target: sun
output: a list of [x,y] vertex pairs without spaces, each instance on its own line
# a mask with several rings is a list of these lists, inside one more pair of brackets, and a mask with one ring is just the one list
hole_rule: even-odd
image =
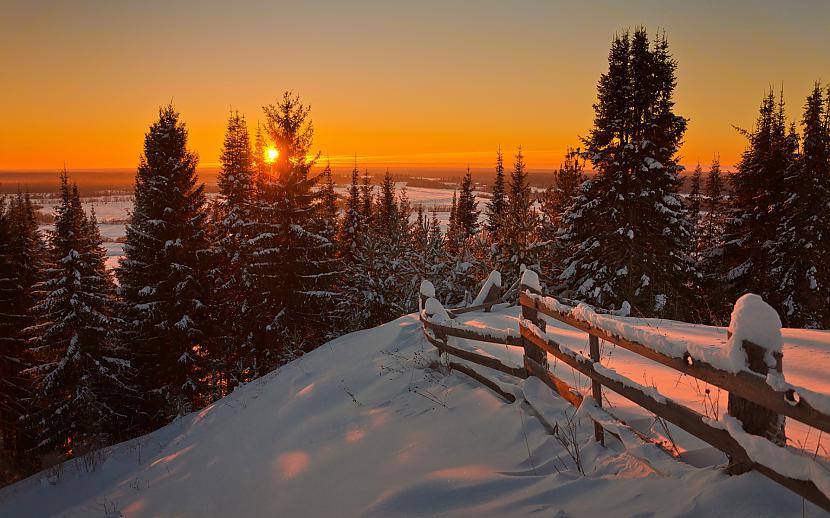
[[266,152],[267,162],[269,163],[273,163],[279,155],[279,151],[277,149],[273,148],[269,148]]

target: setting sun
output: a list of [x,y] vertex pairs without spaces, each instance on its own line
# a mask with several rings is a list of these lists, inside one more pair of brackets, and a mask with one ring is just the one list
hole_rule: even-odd
[[266,156],[268,164],[269,163],[273,163],[279,155],[279,151],[277,149],[273,148],[269,148],[266,152]]

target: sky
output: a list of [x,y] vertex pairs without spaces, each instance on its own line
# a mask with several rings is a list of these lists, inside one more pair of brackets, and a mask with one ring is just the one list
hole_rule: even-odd
[[751,127],[764,91],[783,86],[791,120],[800,120],[803,101],[816,80],[830,81],[830,2],[818,1],[494,1],[343,2],[334,0],[240,2],[129,1],[0,1],[0,170],[34,170],[135,168],[145,133],[163,103],[173,102],[190,129],[190,147],[199,153],[202,167],[216,167],[229,110],[238,108],[253,125],[262,115],[262,105],[276,102],[284,90],[293,90],[311,107],[316,133],[315,146],[336,165],[352,162],[355,153],[361,165],[403,171],[415,167],[492,167],[499,145],[509,155],[521,144],[531,169],[552,169],[591,127],[598,77],[607,67],[608,48],[615,33],[643,25],[652,33],[664,29],[678,64],[677,112],[690,119],[680,162],[708,164],[717,152],[725,165],[735,164],[746,142],[732,126]]

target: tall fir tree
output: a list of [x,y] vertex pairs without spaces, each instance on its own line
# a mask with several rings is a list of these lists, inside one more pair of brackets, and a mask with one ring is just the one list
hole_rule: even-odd
[[508,285],[518,278],[521,264],[538,271],[539,267],[539,256],[540,249],[537,238],[538,216],[533,206],[534,200],[521,147],[520,146],[515,157],[514,166],[510,176],[505,216],[503,222],[503,234],[501,238],[502,246],[500,252],[499,270],[505,283]]
[[29,348],[33,366],[23,372],[32,377],[35,394],[31,418],[37,431],[37,450],[44,452],[56,450],[69,456],[107,445],[124,436],[131,413],[132,388],[128,377],[130,373],[129,362],[123,358],[125,352],[114,345],[113,329],[119,328],[115,302],[115,285],[105,266],[106,255],[94,216],[87,217],[83,210],[76,185],[69,186],[65,170],[61,176],[60,202],[56,209],[55,228],[49,239],[48,262],[44,280],[35,287],[38,299],[32,310],[36,322],[25,331],[30,335]]
[[278,152],[265,175],[260,179],[258,187],[256,236],[253,240],[252,262],[245,267],[256,303],[251,330],[257,353],[257,369],[261,374],[320,344],[327,334],[324,316],[326,304],[332,295],[328,288],[337,274],[333,257],[334,243],[324,236],[325,226],[320,214],[319,193],[315,188],[320,176],[310,176],[310,171],[320,155],[309,157],[315,131],[309,118],[310,108],[291,92],[285,92],[277,103],[263,107],[265,118],[264,129],[269,142]]
[[690,190],[688,200],[688,216],[691,222],[692,238],[692,251],[693,255],[697,256],[700,244],[700,235],[699,228],[701,221],[702,197],[702,179],[703,171],[699,162],[698,162],[691,176],[690,183]]
[[688,122],[674,112],[675,60],[671,57],[665,37],[658,37],[651,46],[644,28],[638,28],[632,36],[626,33],[614,39],[609,55],[609,69],[599,79],[594,125],[588,137],[584,139],[585,155],[593,164],[597,175],[584,183],[579,196],[565,217],[559,237],[568,254],[560,279],[567,295],[607,308],[620,308],[625,300],[643,315],[687,317],[694,298],[694,267],[689,252],[691,229],[678,193],[680,183],[677,153]]
[[507,197],[505,183],[505,173],[503,161],[503,155],[500,148],[497,153],[496,168],[496,172],[492,189],[492,197],[486,206],[486,213],[487,219],[486,224],[486,228],[492,239],[497,239],[500,234],[502,221],[506,213],[507,201]]
[[478,220],[480,212],[477,207],[477,203],[473,189],[473,183],[471,171],[469,165],[460,185],[456,208],[455,218],[457,224],[464,239],[472,237],[478,234],[479,230],[479,224]]
[[158,120],[152,124],[145,137],[144,152],[140,159],[136,177],[134,208],[127,226],[124,255],[116,271],[124,304],[123,318],[126,323],[122,339],[129,348],[138,372],[143,401],[144,430],[154,429],[176,416],[189,412],[203,403],[203,387],[206,347],[209,338],[207,288],[200,257],[207,249],[205,197],[203,184],[198,184],[196,174],[197,156],[187,148],[188,131],[173,106],[160,107]]
[[723,233],[725,221],[725,215],[726,185],[720,167],[720,158],[716,155],[713,159],[707,174],[702,204],[706,211],[702,215],[698,230],[698,251],[697,268],[701,279],[703,312],[706,322],[715,325],[723,325],[727,324],[723,301],[728,299],[723,281],[726,274],[724,263],[724,242]]
[[[323,228],[321,234],[334,245],[336,241],[338,225],[338,203],[332,171],[329,161],[326,165],[321,174],[321,181],[318,202],[319,203],[318,212],[319,217],[322,221]],[[333,254],[336,250],[333,245],[331,248]]]
[[781,205],[782,217],[771,247],[773,287],[779,294],[779,313],[785,326],[830,329],[830,271],[827,266],[830,262],[830,126],[830,91],[826,99],[820,83],[816,83],[812,92],[807,98],[802,122],[803,130],[803,141],[801,153],[786,172],[783,184],[786,198]]
[[212,334],[210,351],[212,398],[221,397],[240,383],[250,380],[252,376],[253,348],[248,331],[249,312],[254,303],[250,298],[250,291],[244,273],[244,267],[252,261],[252,247],[249,242],[255,237],[253,231],[255,224],[255,180],[258,175],[258,165],[265,153],[261,131],[258,130],[256,149],[262,155],[259,159],[252,149],[245,117],[233,111],[228,120],[223,146],[220,156],[221,169],[218,177],[219,195],[217,202],[220,220],[216,222],[218,230],[214,239],[214,257],[216,261],[211,271],[211,284],[215,301],[211,305],[212,321],[223,323]]
[[363,220],[362,216],[361,195],[359,184],[359,172],[356,159],[351,177],[351,181],[342,216],[340,220],[337,238],[337,243],[338,257],[348,262],[352,260],[357,249],[359,237],[362,231]]
[[0,432],[2,436],[4,449],[9,452],[18,470],[28,473],[37,467],[37,462],[29,450],[35,446],[34,435],[29,422],[20,419],[31,411],[31,385],[22,371],[30,365],[26,352],[27,339],[23,331],[33,323],[30,308],[35,304],[34,287],[41,280],[44,267],[44,246],[35,216],[35,210],[28,194],[19,193],[6,204],[4,197],[0,214]]
[[749,291],[760,295],[776,307],[780,298],[771,274],[773,257],[771,245],[775,240],[782,221],[782,205],[787,198],[785,178],[791,174],[795,166],[798,142],[792,131],[788,131],[782,93],[777,102],[771,90],[763,99],[754,128],[750,131],[743,131],[749,142],[734,173],[730,176],[731,192],[724,234],[724,257],[726,297],[719,311],[725,315],[735,300]]

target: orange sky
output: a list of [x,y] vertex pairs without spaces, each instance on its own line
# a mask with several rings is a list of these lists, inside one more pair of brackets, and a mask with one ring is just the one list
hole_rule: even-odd
[[229,107],[239,108],[255,123],[263,104],[275,101],[284,89],[294,89],[310,105],[317,132],[316,147],[336,163],[357,153],[361,163],[403,171],[414,165],[490,167],[499,144],[509,153],[522,143],[530,166],[539,170],[557,165],[566,149],[590,128],[597,79],[604,69],[613,32],[642,24],[653,30],[665,28],[678,64],[677,112],[691,119],[683,152],[683,163],[707,162],[717,150],[725,164],[733,164],[745,143],[731,125],[750,126],[765,88],[784,85],[791,118],[799,118],[804,98],[816,79],[830,80],[830,2],[710,2],[650,1],[628,2],[479,1],[363,2],[316,1],[288,2],[38,2],[4,2],[0,33],[0,169],[74,169],[135,167],[146,129],[161,105],[172,99],[191,129],[191,147],[200,153],[202,166],[216,166]]

